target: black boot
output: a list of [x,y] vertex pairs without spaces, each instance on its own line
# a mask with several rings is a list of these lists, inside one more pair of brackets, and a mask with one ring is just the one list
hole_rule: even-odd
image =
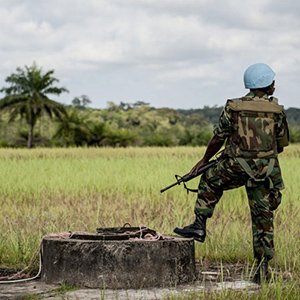
[[193,224],[192,224],[183,228],[179,228],[177,226],[174,230],[174,232],[184,237],[189,238],[194,238],[195,240],[203,243],[205,239],[206,235],[206,223],[207,217],[206,217],[202,215],[196,215],[196,218]]
[[266,258],[262,258],[264,259],[258,262],[256,271],[254,275],[253,280],[255,283],[260,284],[263,282],[267,282],[269,280],[268,265],[268,261]]

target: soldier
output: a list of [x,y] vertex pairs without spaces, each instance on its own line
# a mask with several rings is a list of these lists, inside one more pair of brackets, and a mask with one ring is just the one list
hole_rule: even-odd
[[278,100],[272,96],[275,90],[274,83],[275,72],[267,65],[262,63],[258,63],[248,67],[244,74],[244,87],[251,90],[245,97],[228,100],[220,115],[219,123],[214,127],[214,135],[209,143],[202,159],[191,169],[190,174],[197,173],[198,169],[205,165],[221,148],[225,141],[225,147],[222,157],[217,164],[207,170],[202,176],[199,183],[197,199],[194,212],[196,216],[194,223],[183,228],[176,227],[174,232],[184,237],[191,237],[200,242],[204,242],[206,235],[206,219],[212,217],[216,205],[219,201],[224,191],[242,186],[246,187],[247,194],[251,211],[254,256],[258,263],[258,267],[253,279],[258,283],[268,278],[268,262],[274,257],[273,226],[273,212],[281,202],[281,191],[284,187],[281,172],[277,156],[288,143],[288,128],[285,115],[283,111],[283,106],[278,105]]

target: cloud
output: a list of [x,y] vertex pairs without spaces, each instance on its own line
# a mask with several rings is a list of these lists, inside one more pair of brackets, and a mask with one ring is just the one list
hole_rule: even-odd
[[[34,60],[45,69],[55,69],[63,84],[70,90],[69,101],[79,93],[89,95],[96,106],[103,106],[103,99],[116,100],[122,97],[129,98],[138,97],[140,101],[144,95],[153,97],[146,100],[154,105],[178,106],[183,96],[190,99],[190,106],[197,102],[197,94],[205,92],[210,102],[222,104],[224,100],[224,92],[231,94],[244,92],[241,78],[246,66],[256,62],[266,62],[274,68],[282,85],[278,91],[283,93],[296,89],[296,80],[300,74],[299,58],[300,40],[300,21],[297,14],[300,4],[295,0],[287,0],[287,2],[264,0],[241,1],[231,0],[222,1],[210,0],[95,0],[9,1],[0,0],[0,25],[2,29],[0,33],[0,77],[2,81],[19,66],[30,65]],[[291,97],[290,104],[297,99],[290,92]]]

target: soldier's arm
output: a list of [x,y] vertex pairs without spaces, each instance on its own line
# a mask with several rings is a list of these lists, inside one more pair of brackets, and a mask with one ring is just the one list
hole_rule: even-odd
[[221,113],[219,118],[219,122],[214,127],[214,135],[210,141],[208,145],[205,153],[202,159],[191,169],[190,174],[191,176],[194,172],[196,174],[201,167],[208,163],[211,158],[220,150],[223,145],[226,138],[230,135],[231,129],[231,113],[227,105],[228,104],[226,104]]
[[205,153],[202,159],[191,169],[190,174],[190,175],[194,173],[196,174],[201,167],[207,164],[212,157],[220,150],[224,142],[225,141],[221,139],[215,134],[210,141],[208,145]]
[[287,120],[285,113],[282,113],[279,117],[277,133],[277,145],[278,153],[279,153],[283,152],[284,148],[285,147],[289,145],[289,130]]

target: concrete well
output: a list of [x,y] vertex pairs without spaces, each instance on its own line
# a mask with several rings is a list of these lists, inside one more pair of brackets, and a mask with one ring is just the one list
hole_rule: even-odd
[[43,242],[43,259],[42,280],[51,284],[64,282],[68,284],[93,288],[109,288],[124,289],[133,288],[135,289],[153,287],[169,287],[179,284],[191,282],[194,278],[195,270],[195,263],[194,240],[171,236],[165,236],[165,239],[159,240],[149,240],[128,238],[127,240],[119,240],[111,238],[102,238],[97,235],[90,234],[88,235],[84,234],[67,239],[45,238]]

